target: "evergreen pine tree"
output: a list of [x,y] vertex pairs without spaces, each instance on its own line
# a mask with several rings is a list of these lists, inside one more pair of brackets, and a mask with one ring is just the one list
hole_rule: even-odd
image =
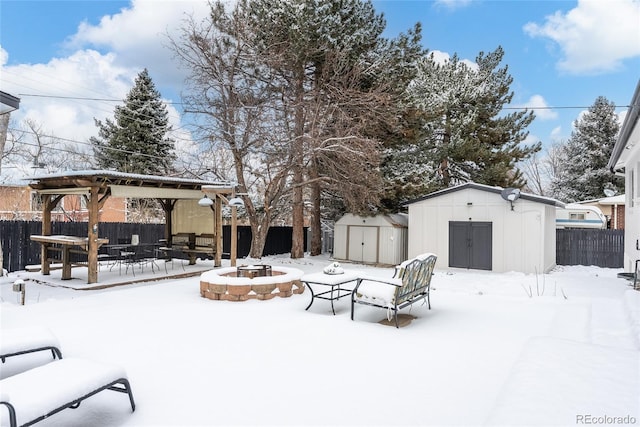
[[475,66],[462,61],[456,55],[444,62],[437,61],[433,54],[426,56],[418,62],[417,76],[408,88],[410,103],[418,110],[422,125],[420,138],[416,141],[397,147],[391,155],[396,182],[403,181],[406,187],[400,197],[410,196],[418,192],[431,191],[470,181],[491,185],[520,187],[525,184],[521,173],[514,166],[540,149],[540,144],[529,146],[521,145],[528,135],[526,128],[535,118],[532,112],[522,111],[504,114],[503,107],[511,102],[514,93],[509,90],[513,79],[508,73],[508,67],[498,68],[504,55],[503,48],[499,47],[488,55],[482,52],[477,56]]
[[137,76],[134,86],[124,101],[124,106],[115,106],[114,121],[107,119],[103,122],[96,119],[95,123],[99,131],[99,137],[91,137],[90,141],[94,147],[94,153],[97,164],[100,168],[116,170],[123,172],[145,174],[167,174],[172,168],[174,158],[174,141],[165,135],[171,130],[168,120],[168,111],[146,69]]
[[606,167],[616,140],[619,130],[619,125],[615,111],[615,105],[604,97],[600,96],[582,117],[575,122],[575,129],[566,144],[560,148],[562,160],[559,164],[560,168],[552,183],[552,193],[554,197],[565,202],[574,202],[600,198],[604,197],[604,189],[611,189],[620,193],[624,192],[624,183],[623,178],[612,175]]

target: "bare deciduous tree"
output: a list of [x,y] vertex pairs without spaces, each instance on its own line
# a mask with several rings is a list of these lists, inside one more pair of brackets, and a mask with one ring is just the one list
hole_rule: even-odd
[[192,17],[185,19],[180,40],[170,39],[170,46],[178,58],[189,71],[190,77],[187,83],[188,91],[184,97],[187,111],[193,115],[197,130],[209,152],[209,157],[213,160],[227,157],[217,152],[225,149],[233,161],[221,166],[218,162],[209,166],[217,171],[219,176],[236,182],[241,193],[248,192],[251,196],[244,196],[246,216],[251,226],[253,238],[250,255],[257,258],[261,257],[270,223],[278,214],[289,174],[289,163],[293,154],[282,148],[288,137],[279,127],[274,125],[282,114],[282,102],[270,94],[272,87],[269,74],[257,59],[250,43],[251,38],[248,32],[246,15],[248,11],[246,1],[241,3],[228,15],[222,3],[212,4],[210,18],[198,23]]

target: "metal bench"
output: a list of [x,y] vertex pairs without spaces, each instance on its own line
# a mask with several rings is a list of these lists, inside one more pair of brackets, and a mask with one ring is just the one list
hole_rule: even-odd
[[363,276],[359,277],[351,297],[351,320],[354,320],[354,314],[355,304],[362,304],[387,309],[389,320],[393,312],[397,329],[398,327],[398,311],[419,301],[426,301],[430,310],[430,284],[437,257],[433,254],[424,254],[404,262],[396,268],[396,272],[393,278],[387,279],[376,277]]

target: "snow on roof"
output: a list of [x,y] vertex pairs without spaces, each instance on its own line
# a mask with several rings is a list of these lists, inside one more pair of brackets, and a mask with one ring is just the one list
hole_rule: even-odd
[[69,177],[102,177],[120,179],[140,180],[145,181],[188,184],[205,185],[213,185],[218,186],[229,185],[229,183],[221,181],[215,181],[177,177],[150,175],[127,173],[109,170],[74,170],[33,176],[26,178],[35,181],[46,180]]
[[393,214],[388,214],[387,217],[391,223],[395,226],[408,227],[408,214],[402,213],[397,213]]
[[[408,205],[432,198],[437,197],[454,192],[467,189],[473,189],[500,194],[504,188],[485,185],[472,182],[468,182],[460,185],[437,191],[416,199],[405,202],[403,205]],[[564,203],[552,198],[520,192],[520,199],[546,204],[558,207],[564,207]]]
[[612,205],[625,204],[625,194],[620,194],[622,195],[618,195],[604,198],[599,200],[599,203],[603,205]]

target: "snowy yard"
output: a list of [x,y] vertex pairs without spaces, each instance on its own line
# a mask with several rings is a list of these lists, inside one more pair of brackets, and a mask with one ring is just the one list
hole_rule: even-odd
[[[581,425],[597,419],[623,417],[640,423],[640,293],[629,290],[628,282],[615,277],[619,270],[590,267],[562,267],[547,275],[501,274],[461,270],[437,270],[432,281],[431,310],[419,305],[410,311],[417,318],[401,330],[376,323],[387,316],[385,310],[356,306],[356,321],[350,321],[348,297],[336,302],[335,317],[327,301],[317,301],[305,312],[310,293],[266,301],[228,302],[200,298],[198,277],[125,286],[98,291],[79,291],[27,282],[27,304],[21,307],[10,285],[15,278],[0,278],[2,328],[46,326],[58,337],[64,356],[106,361],[122,365],[128,373],[138,408],[132,414],[126,395],[105,391],[85,400],[77,410],[68,409],[38,424],[43,426],[330,425]],[[284,257],[268,257],[261,262],[318,272],[330,262],[325,256],[294,260]],[[50,361],[50,354],[42,353],[8,359],[2,366],[2,378],[28,366]],[[345,268],[390,277],[393,269],[344,264]],[[21,273],[22,277],[44,278],[38,273]]]

